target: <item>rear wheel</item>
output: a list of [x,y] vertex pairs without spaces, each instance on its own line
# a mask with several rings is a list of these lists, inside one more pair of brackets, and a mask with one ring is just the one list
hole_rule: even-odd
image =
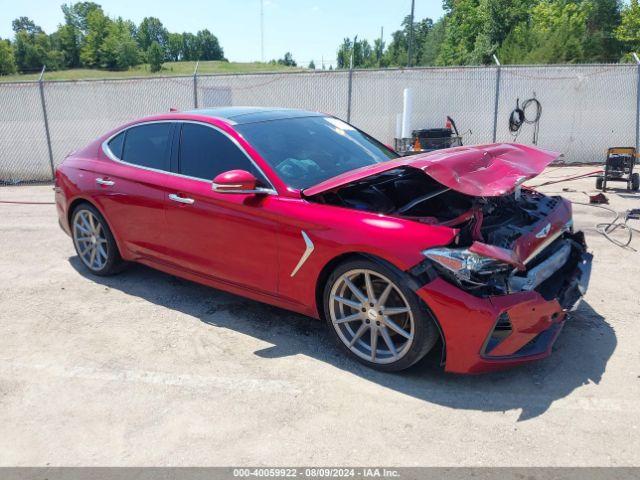
[[324,306],[326,319],[339,344],[353,357],[368,366],[382,371],[399,371],[409,367],[424,357],[438,340],[438,334],[434,319],[427,308],[408,285],[403,273],[393,267],[369,260],[356,260],[346,262],[339,266],[329,278],[324,290]]
[[631,177],[631,189],[637,192],[640,188],[640,174],[638,173],[633,173]]
[[72,229],[72,236],[75,249],[81,261],[93,274],[105,276],[117,273],[122,269],[123,263],[113,236],[104,218],[94,206],[83,203],[74,210],[71,223]]

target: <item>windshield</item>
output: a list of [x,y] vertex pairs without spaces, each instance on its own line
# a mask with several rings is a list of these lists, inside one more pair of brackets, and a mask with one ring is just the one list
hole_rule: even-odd
[[299,189],[304,189],[345,172],[398,157],[397,154],[373,138],[342,121],[332,117],[313,116],[236,125],[237,131],[251,144],[287,185]]

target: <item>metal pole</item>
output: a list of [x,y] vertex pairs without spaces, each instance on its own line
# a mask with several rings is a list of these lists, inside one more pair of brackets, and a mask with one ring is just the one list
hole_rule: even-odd
[[636,103],[635,142],[636,152],[637,154],[640,147],[640,59],[634,51],[632,54],[636,62],[637,66],[637,82]]
[[194,108],[198,109],[198,103],[197,82],[197,75],[199,63],[199,60],[197,60],[193,75],[193,88],[194,104]]
[[409,37],[408,48],[408,67],[412,67],[412,57],[414,30],[414,18],[415,0],[412,0],[411,8],[410,23]]
[[501,69],[501,65],[496,55],[494,53],[493,58],[497,66],[496,74],[495,97],[494,109],[493,128],[493,133],[492,140],[494,144],[496,142],[497,134],[497,122],[499,102],[500,84]]
[[265,59],[264,56],[264,0],[261,0],[260,13],[260,20],[261,42],[261,60],[264,64]]
[[353,65],[354,67],[354,56],[355,46],[357,42],[357,34],[354,38],[354,40],[351,51],[349,71],[348,78],[348,82],[347,113],[347,123],[350,123],[351,115],[352,91]]
[[55,172],[53,154],[52,149],[50,132],[47,113],[44,92],[44,84],[43,77],[46,69],[46,65],[43,65],[40,76],[38,81],[39,85],[39,89],[41,101],[46,138],[51,172],[51,179],[54,180],[55,178]]
[[381,66],[382,57],[383,51],[383,40],[384,36],[383,31],[383,26],[381,26],[380,42],[379,51],[377,52],[378,60],[378,68],[382,67]]

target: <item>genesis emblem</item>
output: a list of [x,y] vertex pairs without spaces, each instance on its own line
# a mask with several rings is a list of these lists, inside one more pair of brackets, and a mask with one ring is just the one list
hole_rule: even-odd
[[537,238],[543,238],[547,237],[549,233],[551,228],[551,224],[549,223],[539,231],[535,236]]

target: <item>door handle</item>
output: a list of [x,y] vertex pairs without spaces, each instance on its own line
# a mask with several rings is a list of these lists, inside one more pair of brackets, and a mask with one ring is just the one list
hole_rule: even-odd
[[116,183],[115,182],[110,180],[106,180],[102,178],[96,178],[96,180],[95,180],[97,184],[105,186],[112,186]]
[[169,194],[169,199],[173,201],[185,204],[189,204],[190,205],[194,203],[194,199],[185,197],[182,197],[176,194]]

